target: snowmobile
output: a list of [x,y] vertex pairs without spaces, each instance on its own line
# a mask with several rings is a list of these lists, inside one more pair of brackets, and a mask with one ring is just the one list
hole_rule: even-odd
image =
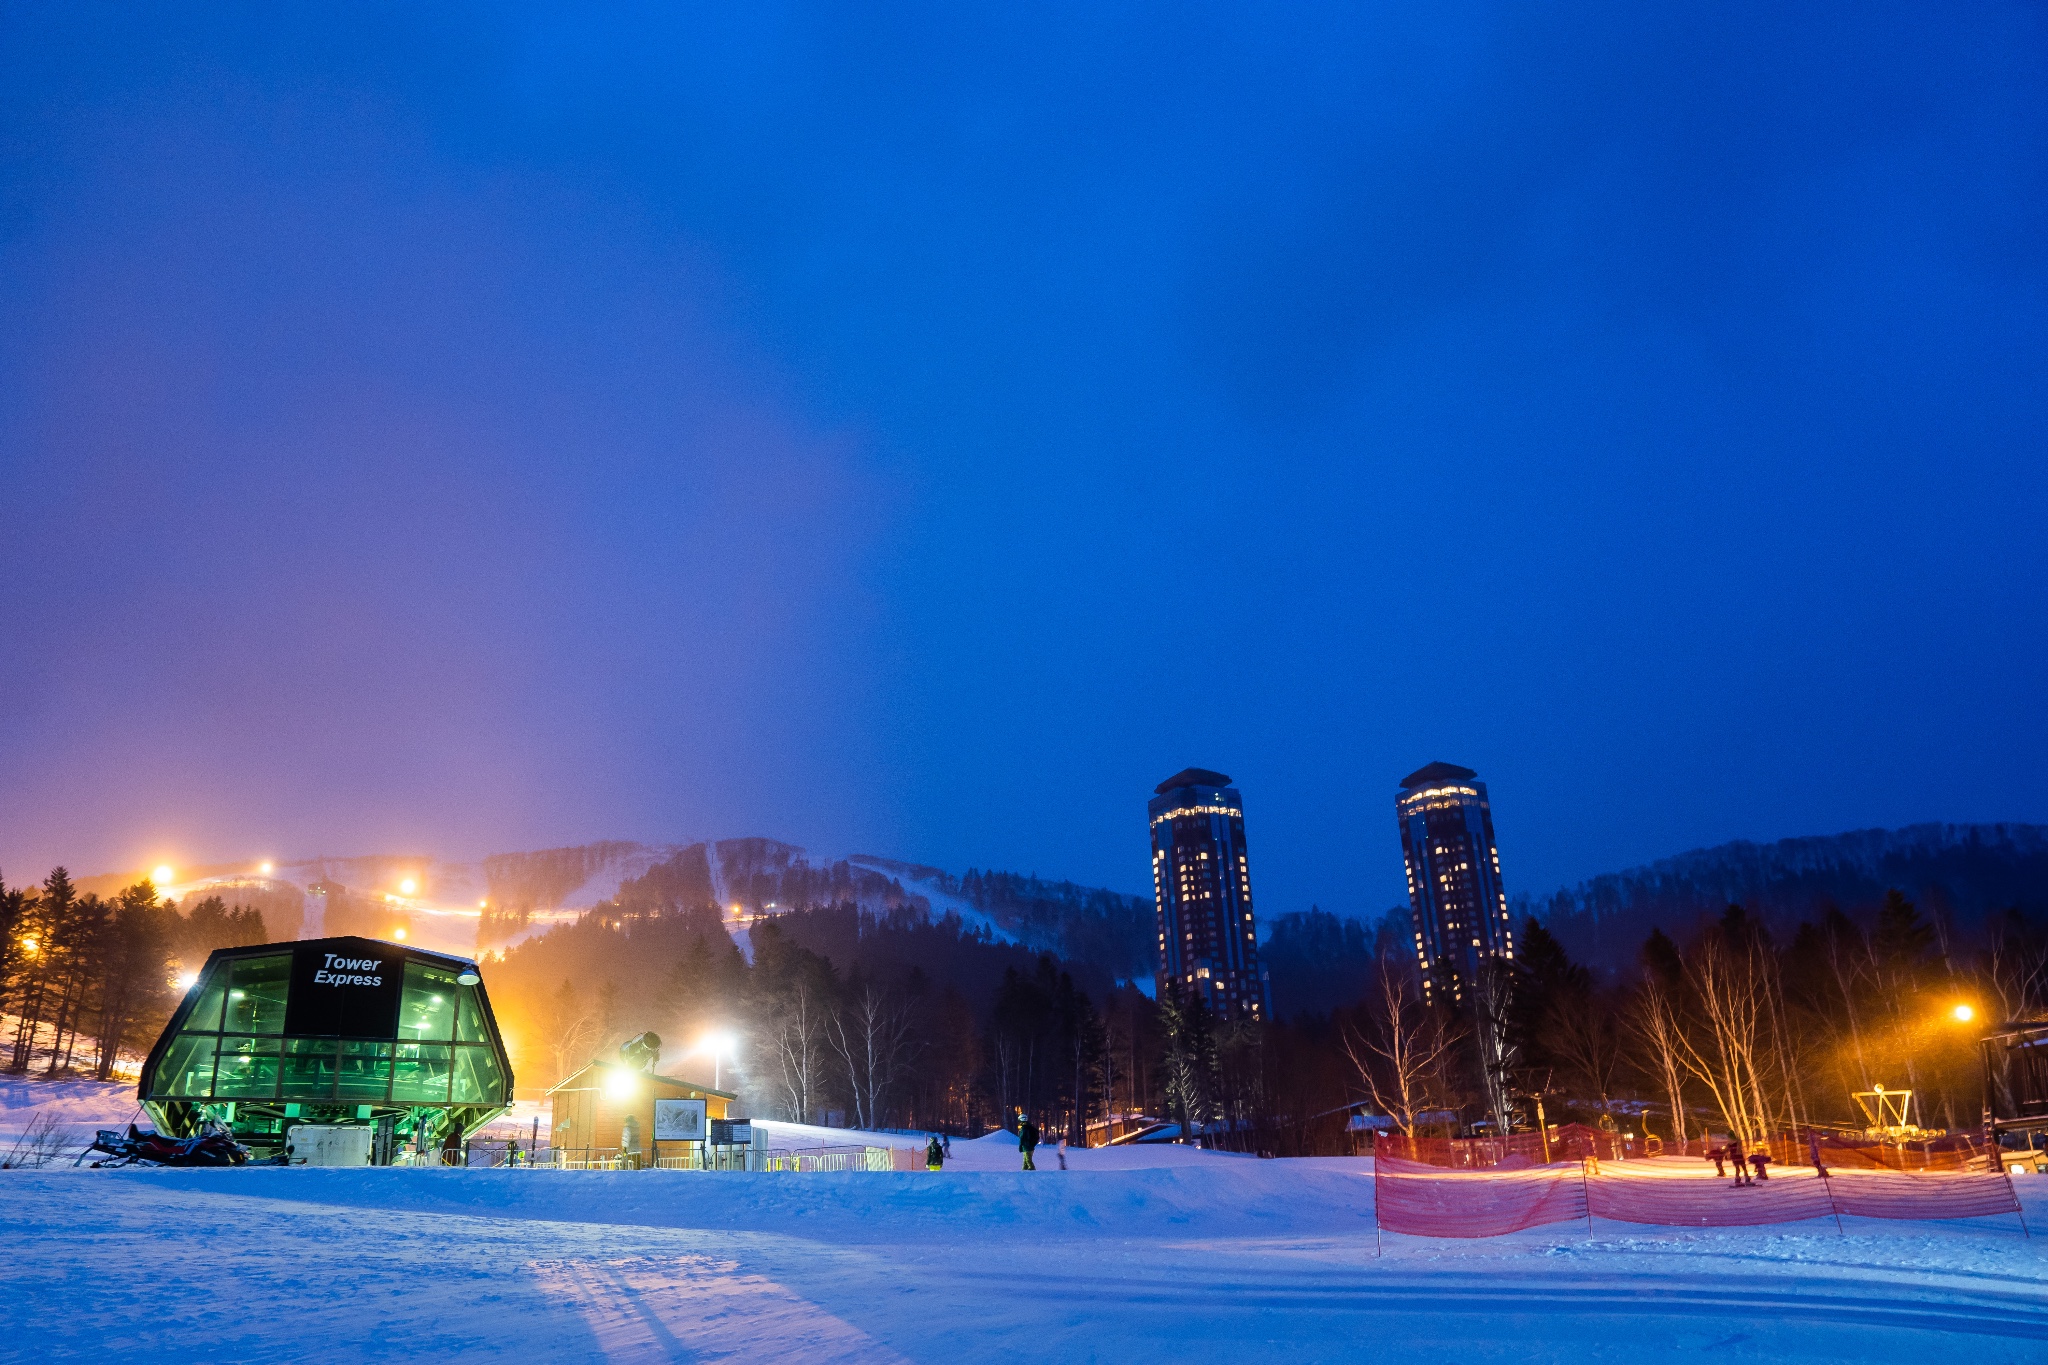
[[106,1153],[105,1158],[92,1162],[93,1168],[135,1165],[181,1167],[241,1165],[249,1161],[249,1151],[234,1140],[229,1129],[219,1123],[209,1122],[194,1136],[180,1139],[141,1129],[131,1123],[125,1135],[118,1130],[98,1130],[94,1143],[80,1156],[78,1165],[94,1152]]

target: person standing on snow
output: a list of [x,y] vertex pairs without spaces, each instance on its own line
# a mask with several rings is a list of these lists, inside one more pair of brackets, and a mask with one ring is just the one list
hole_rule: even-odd
[[442,1165],[450,1167],[467,1165],[463,1150],[461,1124],[452,1119],[444,1134],[441,1149]]
[[1721,1146],[1712,1146],[1706,1156],[1716,1167],[1717,1178],[1725,1178],[1727,1173],[1725,1164],[1726,1158],[1725,1148]]
[[622,1123],[620,1156],[622,1165],[627,1169],[636,1170],[641,1169],[641,1130],[637,1115],[627,1114]]
[[1037,1126],[1020,1106],[1017,1110],[1018,1124],[1019,1149],[1022,1154],[1022,1169],[1026,1171],[1035,1171],[1034,1152],[1039,1140],[1039,1131]]
[[1063,1135],[1058,1143],[1057,1152],[1058,1168],[1063,1171],[1068,1169],[1066,1155],[1069,1140]]
[[1772,1159],[1767,1151],[1759,1150],[1751,1155],[1749,1159],[1754,1172],[1754,1178],[1752,1183],[1766,1181],[1768,1177],[1766,1168]]
[[926,1150],[926,1157],[928,1170],[935,1171],[941,1170],[944,1158],[944,1154],[940,1139],[937,1134],[932,1134]]
[[1746,1164],[1745,1154],[1739,1138],[1731,1138],[1728,1150],[1728,1158],[1734,1169],[1734,1181],[1732,1187],[1739,1188],[1751,1184]]

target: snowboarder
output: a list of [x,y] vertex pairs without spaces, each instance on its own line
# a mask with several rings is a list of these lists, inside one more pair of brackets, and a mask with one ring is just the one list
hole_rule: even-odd
[[1039,1139],[1039,1131],[1037,1126],[1020,1106],[1017,1110],[1019,1146],[1022,1156],[1022,1170],[1035,1172],[1034,1151]]
[[1768,1180],[1767,1167],[1772,1159],[1768,1152],[1760,1150],[1752,1154],[1749,1159],[1754,1172],[1754,1178],[1752,1183]]
[[1728,1149],[1728,1158],[1734,1169],[1734,1178],[1733,1187],[1743,1187],[1751,1184],[1743,1148],[1739,1139],[1731,1139]]
[[925,1153],[928,1170],[935,1171],[941,1170],[944,1158],[944,1152],[939,1135],[932,1134]]

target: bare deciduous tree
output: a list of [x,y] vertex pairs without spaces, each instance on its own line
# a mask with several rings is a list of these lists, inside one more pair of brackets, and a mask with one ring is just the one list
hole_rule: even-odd
[[2028,1019],[2048,992],[2048,937],[2031,931],[2017,909],[1993,918],[1986,926],[1986,947],[1983,957],[1983,978],[1997,1002],[1999,1021]]
[[1683,1082],[1686,1069],[1684,1058],[1685,1045],[1676,1008],[1665,986],[1652,975],[1642,983],[1623,1015],[1624,1024],[1640,1046],[1646,1070],[1664,1090],[1670,1107],[1674,1142],[1681,1151],[1689,1139]]
[[1401,964],[1382,958],[1377,971],[1377,990],[1368,1004],[1370,1028],[1365,1032],[1346,1028],[1342,1040],[1345,1051],[1376,1106],[1396,1122],[1404,1136],[1413,1138],[1419,1114],[1445,1104],[1445,1072],[1463,1038],[1461,1030],[1446,1024],[1437,1010],[1421,999]]
[[781,1086],[783,1109],[791,1122],[810,1123],[814,1106],[821,1096],[826,1044],[826,1018],[808,983],[798,979],[782,997],[773,1012],[768,1044],[772,1050],[773,1070]]
[[857,1128],[880,1128],[887,1094],[910,1055],[914,1045],[911,1012],[903,1002],[893,1003],[870,987],[864,987],[858,999],[830,1017],[826,1030],[828,1041],[846,1069]]
[[1544,1042],[1552,1056],[1562,1063],[1572,1079],[1586,1087],[1597,1101],[1603,1114],[1611,1117],[1623,1058],[1614,1018],[1604,1000],[1587,994],[1565,1001],[1555,1001],[1543,1012]]
[[1770,1060],[1767,1018],[1770,962],[1755,943],[1718,930],[1705,934],[1685,961],[1686,979],[1701,1009],[1704,1037],[1682,1028],[1678,1033],[1685,1068],[1709,1088],[1732,1132],[1746,1142],[1760,1140],[1776,1130],[1776,1118],[1765,1098],[1772,1090],[1764,1071]]

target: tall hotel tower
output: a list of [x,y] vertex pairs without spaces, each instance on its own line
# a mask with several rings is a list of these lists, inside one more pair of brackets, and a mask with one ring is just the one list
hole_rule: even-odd
[[1484,958],[1513,958],[1514,948],[1486,787],[1471,769],[1437,761],[1402,780],[1397,806],[1411,905],[1415,949],[1427,997],[1433,1000],[1446,989],[1454,1001],[1462,1001]]
[[1240,795],[1227,775],[1190,767],[1159,784],[1149,805],[1159,952],[1157,985],[1162,999],[1171,991],[1199,993],[1219,1017],[1260,1020],[1272,1017],[1267,983],[1259,965]]

